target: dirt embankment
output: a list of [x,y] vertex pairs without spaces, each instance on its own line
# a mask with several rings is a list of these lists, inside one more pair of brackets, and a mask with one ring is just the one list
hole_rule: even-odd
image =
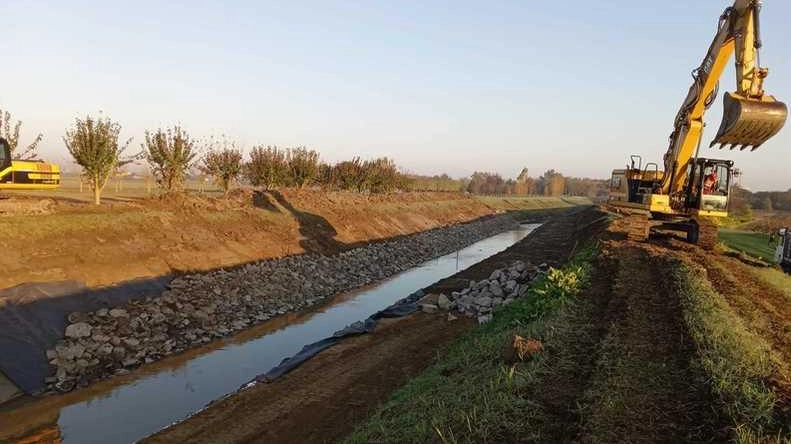
[[[331,442],[343,437],[368,416],[394,391],[433,362],[439,350],[474,323],[463,318],[448,322],[444,315],[420,314],[382,323],[373,334],[350,339],[318,355],[290,373],[268,384],[260,384],[221,400],[183,422],[151,437],[146,442],[184,442],[195,440],[218,442]],[[466,287],[470,279],[476,280],[517,259],[535,264],[563,262],[570,256],[574,249],[592,236],[600,226],[601,213],[592,209],[581,209],[551,219],[538,230],[507,250],[429,288],[430,291],[456,291]]]
[[341,250],[359,243],[413,233],[456,223],[469,221],[505,209],[513,210],[570,206],[561,199],[535,199],[483,200],[458,193],[409,193],[367,196],[353,193],[286,190],[282,192],[259,193],[239,192],[229,200],[200,197],[196,195],[113,204],[99,208],[63,200],[50,202],[47,214],[9,215],[0,218],[0,240],[7,254],[0,255],[0,289],[26,282],[54,280],[80,280],[92,286],[111,284],[140,277],[150,277],[185,271],[202,271],[307,251],[327,253]]

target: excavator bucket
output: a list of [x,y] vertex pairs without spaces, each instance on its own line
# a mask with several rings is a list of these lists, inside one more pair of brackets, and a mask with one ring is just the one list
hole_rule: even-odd
[[747,98],[731,92],[725,94],[723,120],[715,139],[711,142],[710,147],[720,143],[720,149],[727,145],[732,149],[739,145],[740,151],[751,146],[753,151],[760,147],[763,143],[779,132],[786,122],[788,111],[786,104],[775,100],[767,95],[763,100]]

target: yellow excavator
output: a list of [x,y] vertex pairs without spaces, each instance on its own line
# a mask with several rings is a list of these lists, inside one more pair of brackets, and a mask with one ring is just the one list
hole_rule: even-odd
[[60,169],[58,165],[39,161],[33,161],[13,160],[11,154],[10,145],[6,139],[0,137],[0,191],[7,190],[22,189],[26,190],[37,189],[53,189],[58,187],[60,183]]
[[715,146],[755,150],[780,131],[786,122],[788,111],[786,105],[763,91],[763,82],[769,71],[759,65],[759,52],[762,47],[759,18],[762,5],[759,0],[736,0],[720,17],[716,35],[701,65],[692,72],[693,83],[676,117],[662,169],[657,163],[649,162],[644,165],[640,156],[633,156],[625,169],[613,170],[610,185],[609,202],[617,211],[626,215],[627,235],[630,240],[642,241],[647,239],[652,228],[684,232],[688,241],[707,249],[713,248],[716,243],[717,233],[715,218],[728,216],[728,201],[734,172],[733,161],[699,157],[704,127],[704,115],[718,94],[719,80],[731,56],[735,55],[737,91],[725,93],[723,121],[710,147]]

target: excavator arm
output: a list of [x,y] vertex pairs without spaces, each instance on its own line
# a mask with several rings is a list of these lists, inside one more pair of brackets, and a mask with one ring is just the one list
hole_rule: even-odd
[[676,195],[682,192],[686,181],[689,162],[697,155],[703,132],[705,111],[710,107],[718,94],[719,80],[731,56],[735,54],[737,88],[735,93],[725,93],[723,121],[717,134],[711,145],[720,144],[721,148],[725,146],[756,149],[783,128],[788,113],[786,105],[763,91],[763,81],[768,74],[768,69],[759,66],[759,51],[762,45],[760,38],[760,17],[761,2],[757,0],[737,0],[720,17],[717,32],[701,65],[693,71],[693,83],[677,115],[669,146],[664,158],[665,172],[661,185],[662,194]]

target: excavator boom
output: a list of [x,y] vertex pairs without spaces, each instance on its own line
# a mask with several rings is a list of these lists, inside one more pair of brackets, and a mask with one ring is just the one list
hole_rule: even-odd
[[717,32],[700,66],[693,73],[693,83],[677,115],[669,147],[665,156],[665,174],[661,189],[666,194],[680,193],[686,183],[688,164],[697,154],[704,128],[703,118],[706,110],[710,107],[717,95],[720,77],[732,55],[735,60],[737,86],[735,92],[725,93],[723,101],[724,110],[722,123],[710,146],[720,145],[755,150],[780,131],[786,122],[788,113],[787,106],[764,91],[762,84],[770,71],[758,65],[759,51],[763,44],[760,37],[760,20],[761,2],[757,0],[736,0],[720,17]]
[[707,158],[699,155],[704,127],[704,115],[718,95],[719,81],[732,56],[735,61],[737,86],[735,91],[726,93],[723,100],[724,108],[723,120],[711,145],[757,149],[782,129],[788,116],[787,106],[764,91],[763,83],[770,70],[760,66],[758,57],[762,44],[760,37],[760,18],[761,2],[757,0],[737,0],[720,15],[716,33],[702,62],[692,73],[693,82],[676,116],[667,151],[664,156],[664,170],[652,162],[643,165],[642,158],[633,155],[631,164],[624,169],[613,170],[611,179],[609,200],[618,210],[629,217],[627,235],[632,240],[646,240],[652,226],[664,231],[686,231],[687,240],[706,248],[713,248],[717,241],[716,227],[711,218],[727,216],[732,182],[735,173],[733,160]]

